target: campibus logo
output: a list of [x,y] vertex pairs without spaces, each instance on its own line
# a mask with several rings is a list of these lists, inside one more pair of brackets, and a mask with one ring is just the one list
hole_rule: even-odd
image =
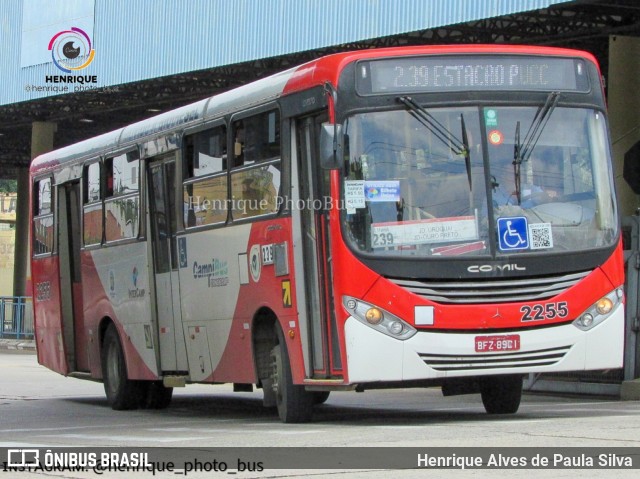
[[66,73],[70,73],[81,70],[89,66],[92,62],[95,55],[95,51],[92,47],[91,40],[87,34],[81,29],[73,26],[70,30],[66,30],[59,32],[52,37],[49,43],[48,50],[51,51],[53,62],[60,70]]

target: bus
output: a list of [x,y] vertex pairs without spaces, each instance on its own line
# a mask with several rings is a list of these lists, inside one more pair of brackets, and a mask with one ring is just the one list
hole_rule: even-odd
[[444,395],[478,393],[489,414],[512,414],[518,411],[525,374],[621,368],[623,359],[624,270],[603,85],[596,59],[586,52],[546,47],[473,45],[396,47],[330,55],[111,132],[39,156],[32,162],[32,275],[38,362],[63,375],[101,381],[112,409],[167,408],[174,388],[193,383],[232,384],[235,392],[262,390],[264,407],[275,409],[283,422],[306,422],[332,391],[441,387]]

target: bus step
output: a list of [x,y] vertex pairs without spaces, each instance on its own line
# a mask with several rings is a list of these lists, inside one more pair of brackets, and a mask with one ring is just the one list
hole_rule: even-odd
[[184,376],[164,376],[163,379],[163,385],[168,388],[181,387],[185,387],[186,385],[186,377]]

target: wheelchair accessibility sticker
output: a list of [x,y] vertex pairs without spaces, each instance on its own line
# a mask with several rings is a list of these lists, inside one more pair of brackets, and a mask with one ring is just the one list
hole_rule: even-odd
[[527,219],[524,217],[508,217],[504,218],[498,218],[497,222],[499,241],[499,249],[502,251],[512,251],[528,249],[529,247],[529,243]]

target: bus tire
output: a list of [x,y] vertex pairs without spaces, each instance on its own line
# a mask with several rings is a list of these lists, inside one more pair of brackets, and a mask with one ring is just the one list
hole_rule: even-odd
[[145,381],[141,393],[141,400],[140,407],[148,409],[165,409],[170,405],[172,398],[173,388],[165,387],[161,381]]
[[141,390],[141,386],[139,381],[130,380],[127,375],[126,365],[122,348],[116,329],[113,325],[109,325],[105,333],[102,349],[101,360],[104,388],[109,405],[115,410],[121,410],[136,409],[139,403]]
[[305,390],[304,386],[296,385],[293,382],[289,358],[286,345],[283,334],[278,329],[278,337],[279,343],[271,350],[272,372],[271,382],[273,390],[275,394],[277,411],[282,422],[287,423],[302,423],[310,421],[313,409],[314,399],[311,393]]
[[312,392],[313,399],[313,403],[317,405],[324,404],[328,399],[330,395],[330,391],[314,391],[316,392]]
[[486,411],[489,414],[511,414],[516,413],[520,405],[522,393],[523,377],[518,375],[511,375],[507,376],[493,376],[482,378],[480,382],[480,388],[482,401]]

